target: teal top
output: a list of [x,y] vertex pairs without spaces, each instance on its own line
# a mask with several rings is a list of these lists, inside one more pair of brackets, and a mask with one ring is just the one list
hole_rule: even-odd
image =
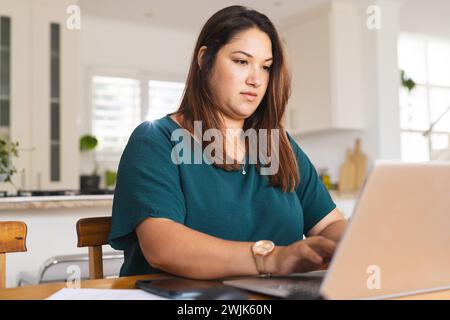
[[124,263],[120,272],[121,276],[135,275],[160,272],[146,261],[140,248],[135,231],[140,222],[149,217],[167,218],[203,233],[223,239],[237,241],[257,241],[263,239],[272,240],[276,245],[285,246],[299,240],[324,217],[336,207],[307,156],[289,135],[289,139],[297,159],[300,175],[300,183],[294,192],[285,193],[278,188],[269,186],[267,176],[260,175],[253,164],[246,164],[244,176],[241,171],[226,171],[204,162],[200,164],[175,164],[171,158],[172,148],[180,142],[171,140],[172,131],[181,127],[167,115],[159,120],[141,123],[133,132],[123,153],[119,164],[112,211],[112,227],[108,242],[113,248],[124,251]]

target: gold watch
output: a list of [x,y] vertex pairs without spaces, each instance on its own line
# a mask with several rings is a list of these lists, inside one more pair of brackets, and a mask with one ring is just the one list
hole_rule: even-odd
[[252,248],[252,252],[255,260],[256,266],[257,269],[260,274],[264,274],[269,275],[271,274],[267,271],[265,264],[265,260],[268,255],[274,250],[275,246],[275,245],[272,241],[266,240],[260,240],[253,244]]

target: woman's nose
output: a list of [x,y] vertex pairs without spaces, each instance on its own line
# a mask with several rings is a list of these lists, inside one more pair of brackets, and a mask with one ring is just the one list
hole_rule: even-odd
[[258,87],[262,85],[262,81],[260,72],[257,67],[252,67],[250,73],[247,78],[247,84],[251,85],[255,87]]

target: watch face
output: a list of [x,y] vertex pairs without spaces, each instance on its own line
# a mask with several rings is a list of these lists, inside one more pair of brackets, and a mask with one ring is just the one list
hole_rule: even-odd
[[255,254],[264,255],[265,255],[269,253],[273,250],[274,246],[274,243],[271,241],[266,240],[262,240],[255,243],[253,248]]

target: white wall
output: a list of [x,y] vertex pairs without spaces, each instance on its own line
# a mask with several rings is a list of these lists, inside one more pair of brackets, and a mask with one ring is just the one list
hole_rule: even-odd
[[450,7],[450,2],[447,0],[433,0],[429,1],[417,0],[408,0],[403,2],[403,4],[400,10],[400,22],[399,26],[401,31],[412,33],[425,34],[443,38],[450,38],[450,21],[449,17]]
[[83,67],[110,67],[144,69],[159,72],[179,73],[186,74],[195,44],[196,34],[186,31],[139,24],[133,24],[84,16],[82,21],[81,38],[81,59]]

